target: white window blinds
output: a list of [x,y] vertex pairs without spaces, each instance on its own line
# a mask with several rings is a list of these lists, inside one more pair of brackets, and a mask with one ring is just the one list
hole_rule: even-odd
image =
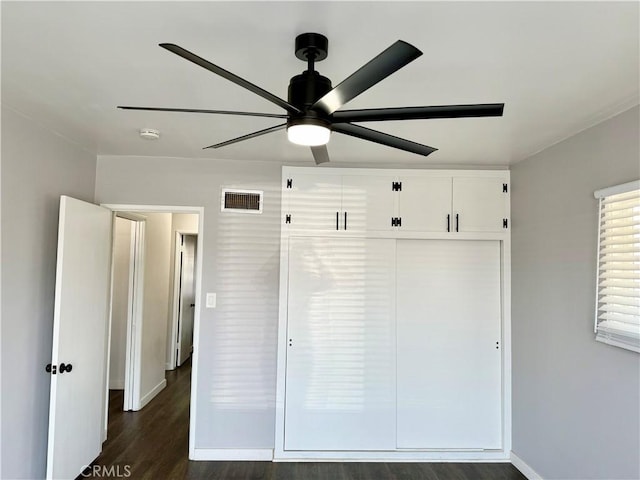
[[599,213],[599,228],[597,280],[597,291],[595,319],[596,340],[640,352],[640,180],[594,192],[600,202]]

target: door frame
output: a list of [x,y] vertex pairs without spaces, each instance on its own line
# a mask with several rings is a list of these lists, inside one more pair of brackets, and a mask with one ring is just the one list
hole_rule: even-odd
[[[137,379],[133,367],[132,357],[136,352],[140,353],[140,335],[133,335],[132,328],[133,324],[141,326],[143,298],[144,276],[144,245],[145,223],[146,217],[128,212],[112,211],[112,237],[110,271],[111,282],[110,286],[106,352],[106,365],[105,376],[106,380],[105,397],[105,408],[103,416],[103,442],[107,439],[108,418],[109,384],[111,348],[111,336],[113,316],[113,283],[115,264],[115,245],[116,241],[115,234],[116,217],[132,221],[130,249],[129,272],[128,307],[126,324],[125,363],[125,372],[123,410],[129,410],[133,408],[135,395],[139,396],[140,377],[138,369]],[[133,343],[134,339],[138,339],[136,349]]]
[[141,373],[140,368],[141,360],[143,304],[144,294],[145,234],[146,226],[144,217],[125,212],[116,212],[115,215],[133,221],[130,251],[129,282],[126,344],[125,349],[126,354],[125,367],[125,382],[123,406],[123,410],[138,410],[140,406],[140,395]]
[[[198,237],[200,233],[190,230],[180,229],[175,231],[174,246],[174,270],[172,296],[172,312],[171,321],[170,338],[175,340],[179,331],[179,323],[180,281],[181,271],[180,256],[181,250],[178,249],[179,241],[185,235],[193,235]],[[177,369],[177,359],[176,341],[172,340],[169,355],[169,361],[167,366],[169,370]],[[194,326],[195,324],[195,313],[194,315]],[[195,336],[194,338],[194,346],[195,344]]]
[[[204,207],[198,206],[155,205],[143,204],[121,204],[103,203],[100,205],[117,213],[141,214],[148,213],[185,213],[198,215],[198,225],[195,266],[195,298],[196,308],[194,314],[194,332],[192,362],[190,402],[189,437],[189,460],[195,457],[195,431],[197,408],[197,401],[196,394],[197,390],[200,330],[202,287],[202,275],[204,232]],[[108,421],[108,375],[105,376],[105,427]],[[107,342],[108,346],[110,341],[110,328]]]

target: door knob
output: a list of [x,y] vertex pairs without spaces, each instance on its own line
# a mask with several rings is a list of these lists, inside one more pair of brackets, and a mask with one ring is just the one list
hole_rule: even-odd
[[195,303],[191,303],[190,306],[190,307],[194,308],[192,307],[195,307]]
[[64,373],[65,371],[67,372],[71,372],[72,370],[72,365],[70,364],[61,363],[59,369],[60,374]]

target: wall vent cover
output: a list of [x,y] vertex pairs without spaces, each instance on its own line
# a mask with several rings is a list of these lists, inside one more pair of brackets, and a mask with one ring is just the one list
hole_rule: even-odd
[[263,192],[254,190],[224,189],[222,191],[222,196],[221,211],[226,212],[255,213],[262,213],[263,199]]

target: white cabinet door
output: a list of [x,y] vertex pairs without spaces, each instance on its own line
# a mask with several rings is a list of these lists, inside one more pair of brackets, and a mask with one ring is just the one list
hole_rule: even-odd
[[498,177],[453,177],[453,199],[454,231],[467,232],[504,232],[503,221],[507,216],[509,195],[503,191],[503,184],[507,181]]
[[395,241],[386,239],[330,238],[294,238],[289,243],[288,322],[284,450],[395,450],[395,412]]
[[401,177],[402,189],[398,194],[399,202],[398,215],[401,219],[401,230],[413,232],[447,232],[451,224],[452,177],[417,177]]
[[290,224],[285,224],[290,231],[302,230],[327,231],[337,231],[337,221],[341,226],[341,204],[342,180],[340,175],[296,174],[291,177],[291,188],[286,188],[287,179],[284,179],[285,187],[283,191],[286,208],[285,215],[291,215]]
[[501,380],[500,241],[397,240],[397,448],[458,449],[498,449],[502,447],[501,430]]
[[342,179],[342,228],[348,232],[383,231],[394,230],[390,222],[395,215],[395,202],[398,194],[392,190],[393,176],[344,175]]

